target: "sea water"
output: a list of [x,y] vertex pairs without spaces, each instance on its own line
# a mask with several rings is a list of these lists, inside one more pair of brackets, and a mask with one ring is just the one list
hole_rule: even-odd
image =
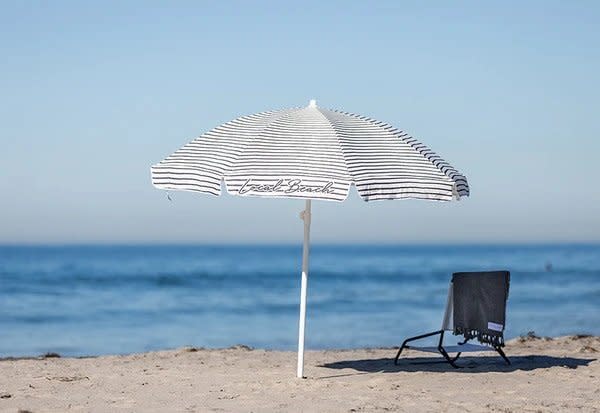
[[[297,344],[298,308],[300,284],[301,246],[208,246],[204,245],[128,246],[0,246],[0,357],[35,355],[51,352],[74,356],[137,352],[185,346],[225,347],[241,343],[255,347],[271,349],[294,349]],[[311,349],[397,346],[404,337],[438,329],[441,324],[451,272],[506,269],[512,272],[507,314],[506,338],[511,338],[534,331],[539,335],[600,334],[600,245],[396,246],[336,246],[316,245],[311,249],[308,297],[306,346]]]

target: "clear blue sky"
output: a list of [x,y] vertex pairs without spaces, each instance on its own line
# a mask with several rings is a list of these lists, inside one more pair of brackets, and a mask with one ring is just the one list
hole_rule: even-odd
[[127,242],[302,242],[301,201],[206,196],[189,193],[173,193],[173,203],[150,183],[149,166],[208,129],[238,116],[264,110],[305,105],[313,97],[322,105],[368,115],[400,127],[426,143],[468,177],[473,196],[456,203],[405,201],[364,203],[353,193],[345,203],[316,202],[314,206],[313,233],[314,242],[473,242],[600,241],[600,1],[433,2],[250,2],[58,1],[48,2],[2,1],[0,25],[0,243]]

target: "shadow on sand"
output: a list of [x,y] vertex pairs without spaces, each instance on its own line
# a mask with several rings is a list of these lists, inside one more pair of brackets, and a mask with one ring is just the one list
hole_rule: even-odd
[[394,365],[394,358],[348,360],[323,364],[317,367],[332,369],[352,369],[359,372],[370,373],[423,372],[456,373],[510,372],[520,370],[527,371],[557,367],[575,369],[581,366],[586,366],[597,359],[589,358],[557,357],[539,355],[509,356],[512,365],[506,365],[500,357],[461,357],[457,363],[461,368],[456,369],[445,362],[440,362],[441,357],[419,357],[415,358],[409,357],[401,358],[398,365]]

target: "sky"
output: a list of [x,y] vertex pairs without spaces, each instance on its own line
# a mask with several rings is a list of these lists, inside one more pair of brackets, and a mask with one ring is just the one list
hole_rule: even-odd
[[313,202],[312,239],[316,243],[419,243],[600,242],[600,119],[600,1],[435,2],[407,1],[198,2],[118,1],[86,2],[0,1],[0,243],[280,243],[302,242],[301,201],[204,195],[184,192],[171,193],[172,200],[151,185],[149,167],[201,133],[236,117],[265,110],[304,106],[314,97],[320,106],[363,114],[395,125],[429,146],[468,178],[472,195],[457,202],[399,201],[362,202],[354,191],[345,203]]

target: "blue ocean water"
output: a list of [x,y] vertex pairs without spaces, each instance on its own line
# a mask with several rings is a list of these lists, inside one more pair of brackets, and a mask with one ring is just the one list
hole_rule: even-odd
[[[301,246],[190,246],[75,246],[53,247],[0,246],[0,357],[32,355],[55,351],[63,355],[89,355],[136,352],[185,346],[223,347],[241,343],[260,348],[292,349],[296,347],[301,257]],[[532,330],[541,335],[588,334],[600,335],[600,245],[502,246],[317,246],[312,247],[308,302],[307,345],[310,349],[398,345],[403,337],[440,327],[450,275],[455,271],[510,269],[511,278],[506,337],[514,337]]]

